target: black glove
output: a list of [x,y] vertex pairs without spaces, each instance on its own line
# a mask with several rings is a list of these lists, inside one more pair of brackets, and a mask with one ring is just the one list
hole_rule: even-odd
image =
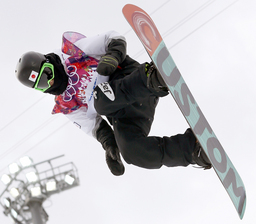
[[100,75],[107,76],[111,75],[116,69],[118,65],[119,64],[117,59],[113,56],[109,55],[106,55],[102,57],[99,62],[97,69],[97,71]]
[[109,168],[113,175],[119,176],[123,174],[125,170],[124,166],[121,160],[118,147],[107,146],[105,150],[106,150],[106,162]]
[[126,56],[126,42],[122,39],[112,39],[110,43],[108,44],[108,48],[106,52],[106,55],[102,56],[102,57],[99,62],[97,69],[97,71],[100,75],[107,76],[111,75],[116,69],[117,68],[119,64],[123,62]]
[[107,122],[103,119],[101,122],[99,127],[96,132],[96,136],[97,140],[101,143],[106,152],[105,154],[106,158],[106,161],[109,168],[113,175],[119,176],[124,174],[125,169],[120,157],[119,150],[117,146],[112,128],[109,126]]

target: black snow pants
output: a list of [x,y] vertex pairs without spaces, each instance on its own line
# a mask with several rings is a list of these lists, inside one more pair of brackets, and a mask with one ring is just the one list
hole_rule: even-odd
[[[127,163],[130,164],[149,169],[154,169],[159,168],[163,165],[170,167],[181,166],[186,166],[192,163],[192,153],[194,149],[196,139],[192,132],[187,131],[183,134],[179,134],[171,137],[166,137],[148,136],[154,117],[155,109],[161,94],[147,87],[147,77],[145,73],[145,64],[139,64],[136,62],[133,67],[132,72],[127,74],[125,71],[119,70],[111,76],[109,82],[102,85],[101,87],[97,86],[94,93],[95,98],[94,103],[96,111],[101,115],[105,115],[113,126],[116,141],[122,156]],[[109,92],[113,90],[114,98],[105,93]]]

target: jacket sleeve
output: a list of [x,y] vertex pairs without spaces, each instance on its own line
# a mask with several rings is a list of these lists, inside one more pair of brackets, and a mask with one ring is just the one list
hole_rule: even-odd
[[92,137],[96,138],[96,132],[99,127],[102,120],[103,120],[101,116],[99,115],[95,116],[97,117],[89,118],[87,115],[87,109],[84,107],[82,107],[77,110],[69,114],[65,114],[65,115],[70,121],[87,134]]
[[126,41],[125,37],[119,34],[118,32],[114,31],[108,31],[108,32],[100,34],[96,36],[80,39],[79,41],[75,42],[75,45],[79,48],[87,55],[95,58],[99,60],[102,56],[106,54],[109,49],[110,51],[109,47],[112,48],[112,51],[119,51],[118,47],[114,44],[115,40],[121,40],[123,46],[124,44],[126,49]]
[[103,148],[106,150],[108,149],[108,147],[118,148],[116,142],[114,135],[114,133],[112,129],[107,122],[103,119],[102,119],[99,125],[99,126],[96,131],[96,139],[101,143]]
[[85,107],[82,107],[77,110],[69,114],[66,114],[66,117],[71,121],[79,128],[87,134],[97,139],[102,145],[102,146],[106,151],[108,147],[118,148],[117,147],[113,131],[112,129],[104,119],[99,115],[96,116],[96,118],[88,118],[87,114],[86,109]]

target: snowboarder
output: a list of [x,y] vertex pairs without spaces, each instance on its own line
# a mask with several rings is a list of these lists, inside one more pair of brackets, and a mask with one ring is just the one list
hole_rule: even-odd
[[[52,113],[62,113],[85,132],[98,140],[106,152],[106,161],[109,168],[114,175],[122,175],[125,169],[120,157],[120,152],[125,161],[130,164],[149,169],[156,169],[164,165],[168,167],[181,166],[187,166],[191,164],[196,164],[208,170],[212,166],[190,128],[183,134],[167,137],[148,136],[154,117],[155,111],[159,98],[168,95],[168,89],[153,63],[146,63],[140,64],[126,54],[126,38],[113,30],[96,36],[87,38],[82,34],[74,32],[65,32],[61,49],[45,55],[37,52],[28,52],[21,56],[17,65],[15,72],[18,79],[22,84],[43,92],[55,95],[55,105]],[[109,123],[101,117],[105,115]]]

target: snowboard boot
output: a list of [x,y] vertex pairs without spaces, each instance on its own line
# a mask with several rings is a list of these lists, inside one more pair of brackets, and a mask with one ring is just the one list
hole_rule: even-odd
[[149,63],[151,64],[146,64],[146,68],[147,82],[147,86],[152,92],[152,89],[154,93],[159,96],[164,96],[168,95],[168,88],[162,77],[159,72],[155,66],[153,62]]
[[196,140],[194,152],[192,154],[192,164],[197,164],[200,168],[204,168],[204,170],[209,169],[213,168],[212,167],[211,163],[208,158],[206,154],[202,148],[198,140]]

